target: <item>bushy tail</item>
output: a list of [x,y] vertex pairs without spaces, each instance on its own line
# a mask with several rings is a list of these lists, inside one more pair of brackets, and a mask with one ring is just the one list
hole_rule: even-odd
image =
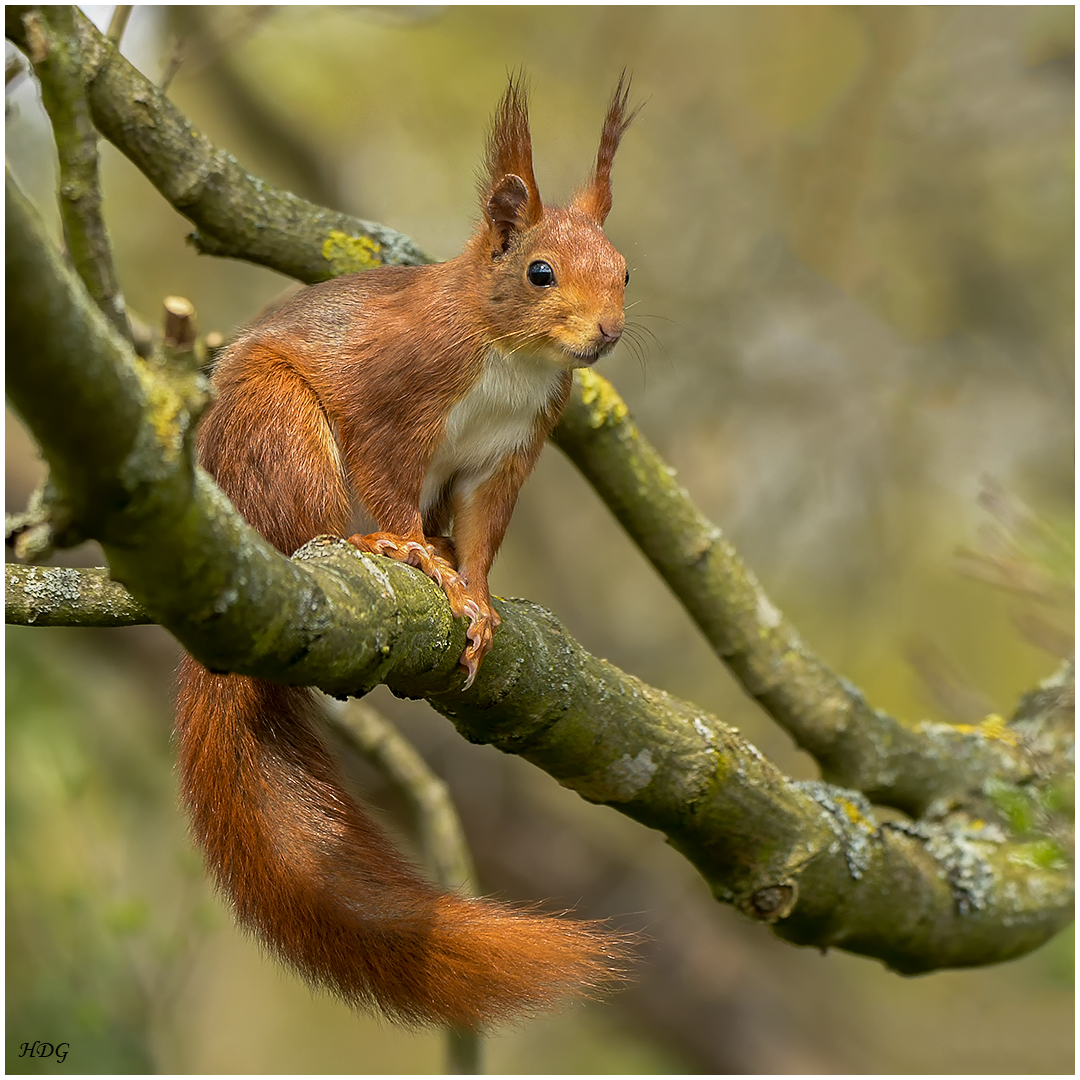
[[232,903],[239,921],[311,983],[326,986],[351,1004],[376,1007],[400,1020],[478,1026],[540,1008],[567,994],[586,992],[616,978],[626,951],[624,940],[592,924],[519,911],[495,902],[443,893],[418,875],[344,789],[335,762],[315,732],[311,692],[239,676],[213,675],[187,656],[180,669],[177,720],[182,797],[211,870]]

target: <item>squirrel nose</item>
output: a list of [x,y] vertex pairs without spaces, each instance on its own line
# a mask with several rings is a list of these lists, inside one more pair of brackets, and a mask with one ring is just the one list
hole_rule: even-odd
[[611,345],[618,341],[621,335],[623,327],[621,321],[605,323],[599,321],[598,326],[599,334],[604,345]]

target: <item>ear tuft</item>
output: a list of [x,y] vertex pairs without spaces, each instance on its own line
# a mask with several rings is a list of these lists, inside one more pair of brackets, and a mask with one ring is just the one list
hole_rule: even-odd
[[602,131],[595,170],[586,186],[574,199],[573,205],[599,224],[603,224],[612,206],[610,174],[614,156],[623,135],[641,109],[641,103],[628,112],[631,81],[624,68],[612,98]]
[[533,172],[527,94],[523,76],[519,73],[510,77],[509,84],[496,109],[487,145],[486,175],[481,182],[481,204],[486,218],[498,232],[503,252],[508,247],[512,231],[528,228],[540,221],[543,208]]

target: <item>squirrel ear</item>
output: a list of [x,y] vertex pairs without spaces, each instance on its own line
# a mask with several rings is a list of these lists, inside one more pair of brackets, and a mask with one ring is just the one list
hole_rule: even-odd
[[588,183],[575,197],[572,204],[601,226],[604,222],[612,206],[610,173],[614,156],[622,136],[640,110],[640,104],[627,113],[631,80],[624,69],[612,98],[602,131],[596,167]]
[[502,177],[494,187],[489,197],[486,209],[488,219],[498,240],[498,250],[503,253],[509,248],[512,233],[524,226],[523,211],[529,201],[529,190],[524,180],[515,174],[509,174]]

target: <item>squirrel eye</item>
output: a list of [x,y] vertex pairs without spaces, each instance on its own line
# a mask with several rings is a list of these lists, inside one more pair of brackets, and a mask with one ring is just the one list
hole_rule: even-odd
[[627,269],[625,276],[624,286],[628,286],[630,279],[630,274]]
[[555,285],[555,276],[552,267],[546,261],[538,260],[531,263],[527,269],[527,277],[530,283],[538,287],[549,287]]

